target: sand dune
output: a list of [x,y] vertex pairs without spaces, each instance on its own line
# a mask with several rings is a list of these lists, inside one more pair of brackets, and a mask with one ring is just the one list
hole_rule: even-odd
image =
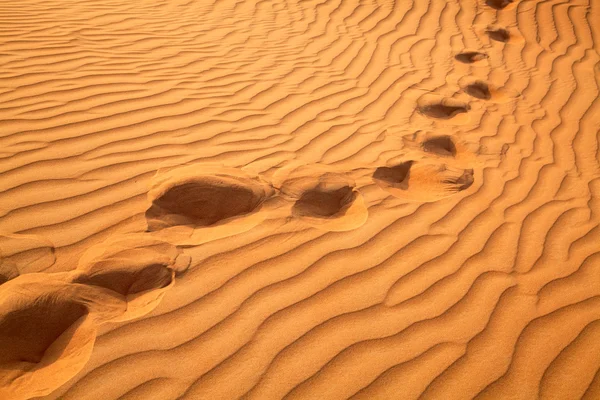
[[0,397],[4,399],[474,399],[597,399],[600,395],[600,152],[600,2],[589,0],[390,0],[240,1],[4,0],[0,5]]

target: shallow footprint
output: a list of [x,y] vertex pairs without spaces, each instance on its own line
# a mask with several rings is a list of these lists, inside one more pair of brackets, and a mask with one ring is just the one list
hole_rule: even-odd
[[0,284],[14,278],[19,275],[25,273],[41,272],[54,264],[55,260],[55,250],[53,244],[48,240],[36,235],[10,234],[0,234]]
[[[169,241],[178,244],[198,244],[204,241],[226,236],[247,230],[259,223],[262,219],[259,213],[263,208],[265,201],[274,193],[270,187],[259,179],[238,169],[198,165],[189,165],[166,171],[159,171],[153,182],[148,195],[151,204],[146,212],[146,216],[149,232],[163,231]],[[196,230],[202,230],[201,234]]]
[[373,175],[373,179],[376,184],[396,197],[414,201],[430,202],[451,196],[470,187],[474,183],[473,169],[463,169],[451,167],[445,164],[429,164],[412,161],[408,161],[391,167],[379,167]]
[[488,55],[487,54],[475,51],[465,51],[467,52],[460,53],[455,56],[456,60],[463,63],[470,64],[474,63],[488,59]]
[[49,274],[32,273],[20,276],[4,284],[0,289],[0,398],[13,399],[23,399],[46,395],[64,384],[81,370],[90,357],[96,336],[96,327],[98,323],[116,315],[120,315],[125,309],[125,304],[117,298],[82,285],[73,285],[68,282],[68,273]]
[[191,259],[174,246],[170,244],[147,235],[137,234],[132,234],[109,239],[105,242],[91,248],[83,255],[71,282],[107,289],[122,297],[126,304],[126,309],[124,313],[111,319],[110,322],[130,320],[141,317],[156,308],[164,296],[165,292],[174,284],[176,273],[187,269]]

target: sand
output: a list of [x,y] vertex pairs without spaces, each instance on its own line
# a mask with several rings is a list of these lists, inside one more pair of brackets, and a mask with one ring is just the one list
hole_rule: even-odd
[[600,2],[593,0],[309,0],[305,1],[173,0],[3,0],[0,4],[0,399],[139,399],[600,399]]

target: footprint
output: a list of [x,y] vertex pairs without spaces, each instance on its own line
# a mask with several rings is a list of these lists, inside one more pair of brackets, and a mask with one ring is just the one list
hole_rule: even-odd
[[445,157],[456,157],[457,153],[457,149],[455,144],[453,140],[450,136],[444,135],[430,138],[426,140],[422,143],[422,147],[424,151],[436,154],[437,155]]
[[495,29],[491,29],[486,31],[486,32],[490,38],[491,39],[498,42],[507,43],[511,38],[510,32],[507,30],[503,28],[497,28]]
[[468,105],[452,106],[439,103],[425,106],[420,108],[419,111],[425,115],[433,118],[444,119],[449,119],[461,113],[466,113],[469,109]]
[[473,97],[483,100],[490,100],[492,97],[488,84],[482,81],[476,81],[465,86],[463,89],[467,94]]
[[55,261],[55,252],[53,244],[49,241],[37,235],[9,234],[0,234],[0,284],[21,274],[26,273],[41,272],[53,265]]
[[322,164],[313,164],[311,165],[298,165],[281,169],[274,177],[274,184],[280,188],[281,196],[293,203],[291,210],[292,216],[316,228],[329,231],[348,231],[362,226],[366,221],[369,214],[362,195],[356,188],[352,179],[342,173],[332,172],[332,168]]
[[68,273],[47,274],[41,273],[33,273],[20,276],[0,286],[0,398],[13,399],[23,399],[47,395],[65,383],[79,372],[87,362],[91,354],[96,336],[96,327],[99,322],[120,314],[125,310],[125,304],[117,298],[81,285],[73,285],[68,282]]
[[507,7],[511,8],[516,4],[514,0],[486,0],[486,4],[491,7],[497,10],[501,10],[507,8]]
[[488,55],[487,54],[475,51],[468,51],[456,55],[455,58],[457,61],[468,64],[476,63],[477,62],[488,59]]
[[467,122],[469,118],[467,113],[470,109],[469,105],[460,101],[449,98],[440,99],[433,96],[426,95],[419,99],[418,110],[421,114],[433,119],[446,120],[453,120],[453,122],[461,124]]
[[514,44],[523,43],[524,39],[523,37],[517,28],[507,28],[503,26],[495,24],[493,24],[486,27],[476,27],[475,29],[478,34],[485,34],[493,41],[508,44]]
[[486,82],[468,77],[464,77],[458,82],[464,92],[473,97],[481,100],[490,101],[497,103],[506,103],[519,96],[518,93],[496,88]]
[[[238,169],[198,165],[189,165],[166,171],[159,171],[148,194],[150,205],[145,214],[149,232],[165,231],[163,236],[170,242],[178,244],[199,244],[204,241],[227,236],[247,230],[261,222],[265,217],[258,212],[264,209],[265,202],[274,194],[272,188],[257,177],[246,173]],[[197,230],[203,230],[200,234]]]
[[464,169],[472,169],[476,167],[483,167],[485,163],[483,163],[479,153],[479,145],[474,143],[468,143],[452,135],[441,135],[434,132],[418,131],[403,138],[403,143],[405,151],[404,158],[420,164],[425,163],[446,163],[451,164],[453,168]]
[[187,269],[191,259],[174,246],[150,236],[133,234],[113,238],[89,249],[82,257],[71,282],[107,289],[122,297],[126,303],[127,309],[122,315],[112,318],[111,322],[118,322],[138,318],[148,313],[158,306],[166,291],[174,284],[176,272],[181,272]]
[[265,198],[257,193],[250,187],[242,184],[238,181],[230,179],[206,177],[200,177],[192,181],[175,185],[169,188],[153,201],[153,207],[146,212],[149,219],[166,215],[177,215],[183,220],[197,226],[210,226],[227,219],[248,214],[256,209]]
[[378,168],[373,175],[373,179],[376,184],[396,197],[408,200],[430,202],[451,196],[470,187],[474,183],[473,170],[452,167],[445,164],[431,164],[412,161],[407,161],[395,166]]
[[0,354],[0,365],[17,362],[40,363],[47,349],[74,323],[87,315],[87,308],[82,304],[70,299],[56,299],[49,297],[36,299],[35,303],[27,304],[20,308],[0,317],[0,346],[3,350]]
[[173,245],[152,237],[148,234],[133,234],[115,237],[88,249],[82,257],[75,271],[59,273],[32,273],[19,276],[0,286],[0,398],[29,398],[47,395],[65,383],[79,372],[87,362],[92,352],[98,326],[106,322],[118,322],[137,318],[153,310],[159,303],[168,288],[173,285],[175,274],[188,268],[190,259]]
[[330,217],[338,213],[345,207],[351,203],[355,197],[352,188],[348,186],[344,186],[338,189],[329,189],[324,185],[319,184],[316,188],[306,191],[294,205],[293,210],[295,215],[304,216],[313,216],[319,218],[325,218]]
[[388,186],[404,190],[409,190],[408,182],[411,168],[415,161],[407,161],[392,167],[381,167],[377,168],[372,178],[381,186]]

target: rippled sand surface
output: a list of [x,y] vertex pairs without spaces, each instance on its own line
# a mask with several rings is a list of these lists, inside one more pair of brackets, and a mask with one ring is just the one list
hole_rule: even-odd
[[600,2],[593,0],[136,0],[3,0],[0,4],[0,399],[179,399],[600,399]]

